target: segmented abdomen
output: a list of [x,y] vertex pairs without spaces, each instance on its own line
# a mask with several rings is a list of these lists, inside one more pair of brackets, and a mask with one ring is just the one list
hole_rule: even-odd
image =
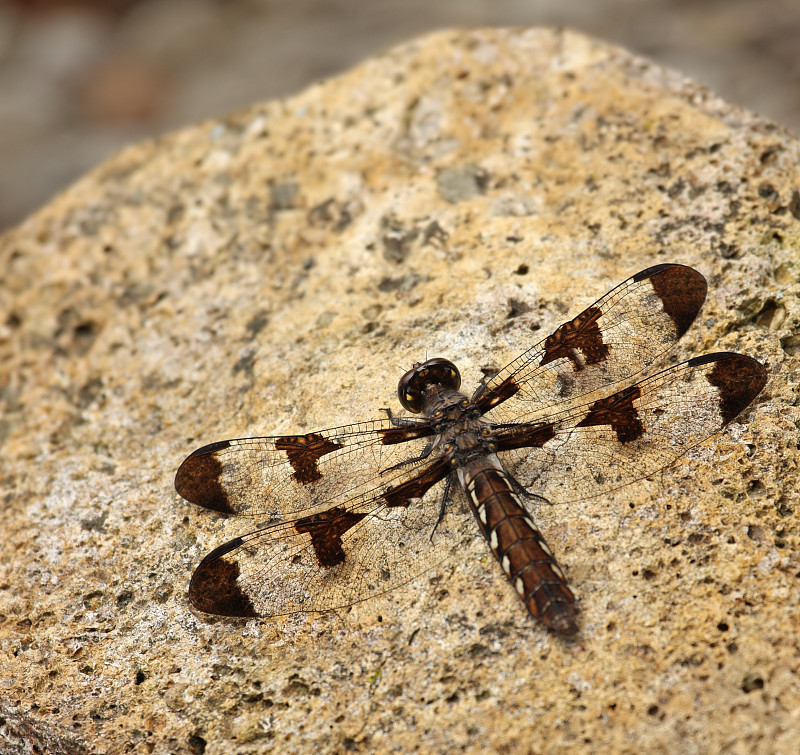
[[533,617],[541,619],[550,629],[565,633],[575,631],[575,598],[568,586],[563,572],[541,534],[515,494],[507,474],[487,459],[485,464],[472,464],[461,468],[458,473],[470,506],[478,521],[481,531],[509,580]]

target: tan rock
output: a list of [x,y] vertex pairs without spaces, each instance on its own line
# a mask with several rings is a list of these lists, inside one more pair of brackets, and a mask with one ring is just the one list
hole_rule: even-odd
[[[799,550],[797,517],[800,194],[798,141],[780,128],[732,107],[698,85],[611,46],[571,33],[543,29],[445,32],[416,40],[283,102],[271,102],[131,148],[106,162],[0,241],[0,378],[4,555],[0,561],[0,676],[8,731],[31,731],[64,751],[167,753],[410,751],[797,752],[800,748]],[[630,274],[664,260],[690,264],[707,276],[711,291],[704,310],[675,352],[680,358],[717,349],[745,352],[768,364],[771,379],[758,402],[724,433],[656,477],[600,499],[540,509],[539,522],[582,601],[581,632],[573,642],[554,637],[529,618],[482,542],[411,586],[337,614],[265,622],[212,619],[191,611],[185,591],[193,567],[210,548],[255,526],[201,512],[176,497],[171,482],[182,457],[201,444],[228,437],[303,431],[381,416],[402,371],[425,355],[449,357],[461,367],[466,390]]]

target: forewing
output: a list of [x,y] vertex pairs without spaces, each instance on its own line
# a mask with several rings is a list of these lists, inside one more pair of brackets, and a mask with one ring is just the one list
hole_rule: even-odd
[[604,398],[552,414],[540,422],[504,425],[495,427],[498,450],[508,452],[501,457],[523,486],[552,501],[569,501],[589,498],[646,477],[667,466],[688,450],[723,428],[750,404],[766,383],[766,370],[758,361],[740,354],[721,352],[695,358],[669,368]]
[[400,428],[387,419],[349,425],[305,434],[225,440],[202,447],[185,459],[176,473],[175,486],[179,494],[192,503],[223,514],[252,516],[274,521],[305,512],[331,508],[356,500],[378,500],[408,478],[411,468],[403,463],[422,454],[433,431],[426,421],[405,420]]
[[692,268],[675,264],[662,264],[643,270],[620,284],[572,320],[563,324],[549,336],[522,354],[486,383],[477,400],[482,411],[493,409],[491,419],[497,423],[518,420],[533,421],[555,404],[573,405],[583,397],[624,381],[646,369],[657,357],[673,346],[691,325],[703,304],[707,288],[705,278]]

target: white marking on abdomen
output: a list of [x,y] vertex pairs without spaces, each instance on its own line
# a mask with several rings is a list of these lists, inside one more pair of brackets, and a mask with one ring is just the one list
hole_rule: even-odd
[[547,555],[554,560],[554,555],[549,547],[543,539],[540,536],[537,540],[538,544],[543,551]]

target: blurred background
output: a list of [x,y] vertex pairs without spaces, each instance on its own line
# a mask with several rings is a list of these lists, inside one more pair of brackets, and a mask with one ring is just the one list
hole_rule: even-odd
[[447,27],[516,26],[567,26],[617,44],[679,70],[710,87],[731,102],[756,111],[800,133],[800,0],[0,0],[0,230],[10,227],[100,161],[126,144],[260,101],[292,94],[318,78],[328,77],[399,42],[431,30]]

